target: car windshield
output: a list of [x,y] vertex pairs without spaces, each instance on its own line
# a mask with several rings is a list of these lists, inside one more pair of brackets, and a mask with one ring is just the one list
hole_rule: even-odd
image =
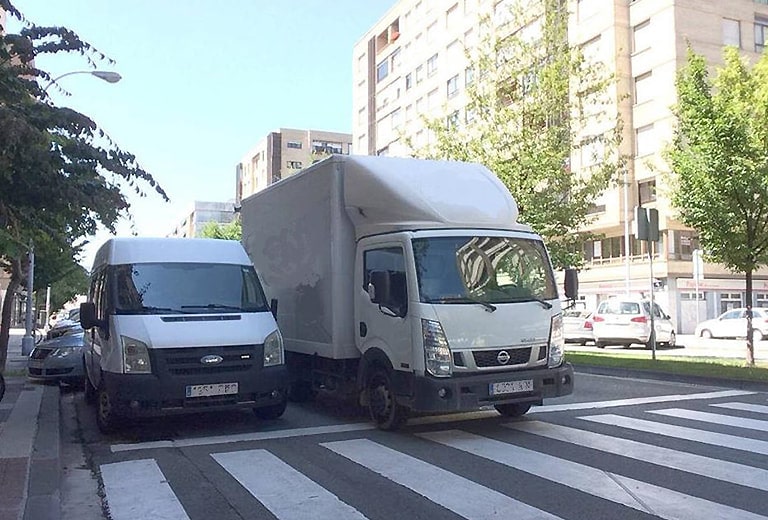
[[217,313],[240,312],[262,312],[268,310],[266,300],[253,266],[228,264],[192,263],[143,263],[115,265],[112,272],[115,290],[115,311],[119,314]]
[[413,239],[413,245],[420,301],[427,303],[504,303],[556,299],[558,296],[548,255],[541,241],[519,238],[488,236],[469,237],[435,237]]
[[640,304],[636,302],[616,301],[609,301],[602,304],[599,311],[600,314],[641,314]]

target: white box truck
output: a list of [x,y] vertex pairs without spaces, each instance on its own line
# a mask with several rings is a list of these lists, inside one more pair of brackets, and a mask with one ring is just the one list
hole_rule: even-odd
[[305,399],[318,390],[352,390],[369,409],[372,420],[382,429],[397,429],[411,412],[438,413],[466,411],[492,405],[502,414],[519,417],[544,399],[572,393],[573,368],[563,360],[564,333],[560,300],[549,256],[541,237],[517,221],[518,209],[510,193],[494,174],[480,164],[366,156],[332,156],[243,200],[241,210],[244,246],[260,273],[268,296],[279,301],[278,323],[284,338],[293,399]]
[[80,305],[80,321],[84,330],[85,397],[96,406],[97,426],[105,433],[111,432],[133,417],[243,408],[251,408],[259,417],[278,418],[286,408],[288,381],[281,335],[253,265],[239,242],[229,240],[125,237],[109,239],[97,252],[91,273],[88,301]]

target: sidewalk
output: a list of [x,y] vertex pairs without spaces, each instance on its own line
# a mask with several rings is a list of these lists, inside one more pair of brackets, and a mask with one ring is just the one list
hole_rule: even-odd
[[58,386],[32,383],[26,379],[27,359],[21,353],[21,340],[24,334],[23,329],[11,329],[5,374],[6,392],[0,404],[0,520],[40,520],[61,518],[61,504],[60,491],[62,471],[60,457],[60,390]]

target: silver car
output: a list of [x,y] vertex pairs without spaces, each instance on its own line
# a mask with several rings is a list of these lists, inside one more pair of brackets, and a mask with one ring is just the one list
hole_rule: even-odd
[[27,373],[29,378],[33,379],[51,381],[60,381],[73,385],[82,385],[84,378],[84,367],[83,358],[84,332],[80,330],[41,342],[32,351],[28,359]]
[[594,338],[590,311],[571,309],[564,311],[563,316],[564,333],[565,341],[569,343],[576,343],[580,345],[584,345],[588,342],[592,342]]
[[[603,348],[608,345],[619,345],[627,347],[633,344],[641,344],[648,348],[652,347],[651,324],[651,303],[646,300],[623,299],[613,298],[600,303],[592,318],[593,332],[595,343],[598,348]],[[655,302],[653,318],[655,331],[655,340],[657,344],[674,347],[676,343],[676,334],[670,318]]]
[[[704,321],[697,325],[694,333],[697,337],[712,338],[746,338],[747,332],[747,325],[746,308],[737,308],[725,312],[716,318]],[[768,337],[768,309],[753,308],[753,341],[759,341]]]

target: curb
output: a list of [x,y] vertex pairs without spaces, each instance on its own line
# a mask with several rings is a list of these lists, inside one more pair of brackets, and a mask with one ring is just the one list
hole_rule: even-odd
[[60,492],[61,478],[60,445],[60,386],[45,385],[38,422],[38,427],[34,442],[30,463],[27,502],[24,511],[24,520],[31,520],[44,519],[57,520],[61,518],[61,496]]

